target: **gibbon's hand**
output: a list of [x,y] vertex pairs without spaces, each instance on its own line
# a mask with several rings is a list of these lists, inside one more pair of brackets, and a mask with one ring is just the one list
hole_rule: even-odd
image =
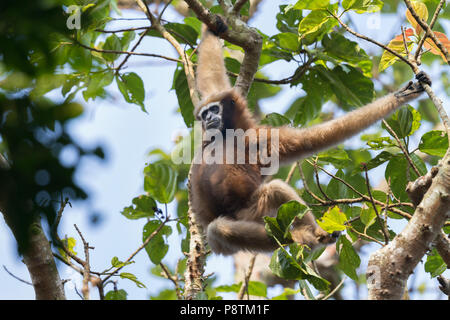
[[404,97],[408,96],[412,94],[416,94],[420,93],[424,91],[424,89],[422,85],[423,83],[428,85],[431,86],[432,82],[430,77],[423,71],[420,71],[416,76],[417,82],[410,81],[405,87],[401,89],[397,92],[395,94],[396,97]]
[[219,36],[221,34],[225,33],[228,29],[228,27],[226,23],[223,18],[219,15],[215,15],[215,27],[213,31],[213,29],[209,29],[209,31],[213,33],[215,36]]

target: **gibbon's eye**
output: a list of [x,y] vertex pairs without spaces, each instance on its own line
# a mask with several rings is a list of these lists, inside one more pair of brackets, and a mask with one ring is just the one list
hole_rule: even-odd
[[208,110],[206,110],[202,112],[201,115],[202,120],[205,120],[208,113]]
[[220,109],[218,105],[214,105],[210,107],[209,110],[211,112],[215,114],[218,114],[220,110]]

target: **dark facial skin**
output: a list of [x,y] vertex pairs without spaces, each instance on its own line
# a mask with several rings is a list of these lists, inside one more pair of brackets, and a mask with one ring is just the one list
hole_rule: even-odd
[[221,108],[219,104],[212,104],[209,108],[202,111],[200,115],[203,125],[206,130],[211,129],[218,129],[220,130],[222,126],[222,119]]

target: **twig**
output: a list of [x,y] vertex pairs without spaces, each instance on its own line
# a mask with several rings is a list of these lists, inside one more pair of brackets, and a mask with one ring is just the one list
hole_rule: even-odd
[[178,299],[182,301],[182,297],[181,292],[178,281],[178,276],[176,275],[171,275],[171,274],[167,267],[161,262],[160,261],[160,265],[164,273],[165,277],[173,283],[175,287],[175,291]]
[[89,247],[89,243],[85,240],[81,232],[75,223],[74,226],[80,237],[83,243],[85,256],[85,260],[83,264],[83,280],[82,293],[85,300],[89,300],[89,289],[90,271],[90,267],[89,250],[92,247]]
[[[446,0],[441,0],[437,7],[430,23],[429,28],[431,29],[433,28],[436,21],[440,11],[442,8]],[[421,49],[427,37],[427,33],[425,33],[425,34],[420,40],[418,44],[418,47],[415,53],[414,59],[417,61],[421,60],[420,59],[420,57]]]
[[241,287],[237,297],[238,300],[243,300],[244,295],[247,291],[247,296],[249,299],[248,290],[248,286],[249,282],[254,266],[257,255],[258,254],[253,254],[249,262],[249,266],[247,271],[245,275],[244,282]]
[[[423,29],[425,33],[424,37],[430,37],[432,40],[441,51],[444,55],[446,59],[448,64],[450,65],[450,57],[448,51],[443,44],[439,41],[430,27],[426,22],[421,19],[415,11],[411,4],[410,0],[404,0],[405,3],[411,14],[417,22]],[[439,3],[437,13],[438,14],[443,4]],[[442,0],[440,1],[443,2]]]
[[34,285],[30,282],[22,279],[17,276],[16,276],[7,269],[5,265],[3,265],[4,270],[11,276],[17,280],[22,282],[31,286],[32,286]]
[[232,13],[238,15],[239,15],[240,12],[242,8],[249,0],[237,0],[232,10]]
[[141,0],[136,0],[136,2],[139,6],[145,13],[151,24],[161,35],[164,38],[173,46],[179,55],[183,63],[185,72],[190,94],[191,99],[194,106],[199,105],[200,100],[195,84],[195,76],[193,66],[190,60],[185,57],[184,51],[177,40],[167,31],[153,15],[150,11],[146,2]]
[[400,54],[391,49],[385,45],[375,40],[361,34],[360,34],[353,30],[347,25],[337,16],[332,12],[328,10],[328,11],[340,24],[343,27],[349,32],[355,36],[361,39],[365,40],[374,44],[380,47],[389,52],[400,59],[404,62],[408,64],[413,70],[417,70],[417,66],[407,59]]
[[122,54],[131,55],[144,56],[160,58],[171,61],[176,62],[182,62],[182,60],[157,54],[145,53],[136,52],[128,51],[122,51],[112,50],[100,49],[92,47],[87,46],[79,42],[74,42],[78,45],[86,49],[97,52],[101,53]]
[[169,216],[166,216],[164,221],[159,225],[157,229],[156,229],[144,240],[143,244],[136,249],[124,262],[121,266],[115,269],[108,275],[103,279],[102,278],[102,283],[104,284],[114,275],[119,271],[141,251],[159,232],[165,225],[169,220]]
[[[139,38],[135,45],[132,47],[131,52],[134,52],[136,49],[140,44],[143,39],[150,28],[149,27],[146,31],[142,32],[142,33]],[[118,75],[119,72],[122,67],[128,60],[132,54],[130,53],[129,52],[126,56],[117,68],[116,67],[115,75]]]
[[344,282],[347,278],[347,276],[344,276],[338,285],[327,295],[320,300],[327,300],[335,294],[333,293],[336,293],[340,288],[343,284]]
[[385,126],[389,132],[395,139],[397,142],[399,147],[407,160],[409,164],[412,168],[416,174],[416,175],[420,177],[421,175],[420,171],[418,169],[415,165],[410,156],[409,153],[403,145],[401,141],[398,137],[394,131],[384,119],[382,121]]
[[376,214],[377,219],[380,224],[384,237],[386,246],[389,242],[389,233],[387,229],[387,225],[384,224],[383,221],[380,216],[372,195],[371,190],[370,183],[368,175],[367,167],[368,166],[364,165],[365,179],[369,197],[371,201],[370,201]]

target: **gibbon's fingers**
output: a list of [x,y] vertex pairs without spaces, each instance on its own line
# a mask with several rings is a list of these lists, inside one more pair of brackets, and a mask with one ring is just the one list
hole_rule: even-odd
[[245,220],[234,220],[224,217],[219,217],[210,223],[207,229],[207,240],[212,250],[216,253],[227,255],[233,254],[240,250],[259,251],[270,251],[275,250],[278,246],[275,241],[268,236],[262,223]]

